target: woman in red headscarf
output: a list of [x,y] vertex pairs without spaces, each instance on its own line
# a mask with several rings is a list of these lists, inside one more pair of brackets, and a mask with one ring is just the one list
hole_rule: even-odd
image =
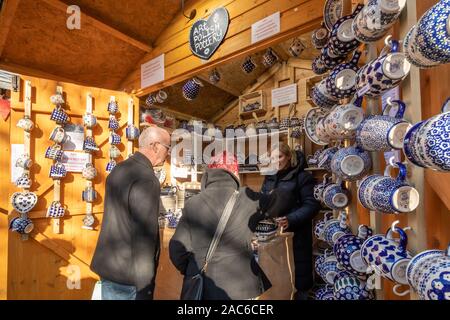
[[235,204],[218,245],[204,274],[203,300],[251,299],[259,296],[272,286],[255,260],[251,244],[251,240],[257,223],[264,218],[267,213],[271,215],[271,208],[277,207],[280,211],[280,198],[276,198],[275,194],[269,197],[264,196],[249,189],[240,187],[237,158],[233,155],[225,152],[213,158],[202,178],[201,193],[191,198],[187,201],[183,210],[183,214],[176,231],[170,242],[169,248],[171,261],[181,273],[185,276],[183,285],[182,298],[189,289],[189,280],[198,273],[204,264],[207,252],[227,203],[234,192],[238,192]]

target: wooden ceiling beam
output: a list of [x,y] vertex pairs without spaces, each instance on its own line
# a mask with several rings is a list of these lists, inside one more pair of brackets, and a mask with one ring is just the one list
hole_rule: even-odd
[[18,6],[21,0],[5,0],[2,7],[0,14],[0,58],[5,47],[7,38]]
[[198,74],[200,75],[195,76],[206,82],[216,87],[221,90],[226,92],[236,97],[238,97],[241,93],[236,89],[234,89],[226,84],[224,81],[219,81],[219,82],[215,84],[210,82],[209,78],[207,75],[203,74]]
[[[148,53],[152,52],[153,50],[152,46],[146,44],[129,36],[118,30],[81,11],[81,23],[87,23],[102,31],[107,33],[114,37],[127,43],[139,49]],[[55,8],[56,8],[65,12],[67,11],[68,5],[65,3],[58,0],[40,0],[50,5]]]

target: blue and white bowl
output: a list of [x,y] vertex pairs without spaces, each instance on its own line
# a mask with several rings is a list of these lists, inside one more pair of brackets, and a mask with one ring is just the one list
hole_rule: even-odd
[[354,181],[359,180],[366,175],[367,175],[372,165],[370,154],[358,147],[352,146],[351,147],[343,148],[336,152],[333,157],[331,163],[331,171],[339,178],[346,181]]

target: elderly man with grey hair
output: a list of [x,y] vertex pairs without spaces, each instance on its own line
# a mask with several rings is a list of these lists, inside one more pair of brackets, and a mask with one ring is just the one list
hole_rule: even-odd
[[101,277],[101,295],[103,300],[148,300],[153,299],[157,266],[158,266],[160,247],[158,218],[159,214],[160,184],[154,173],[153,167],[163,163],[170,151],[170,136],[168,132],[158,127],[149,127],[142,132],[139,139],[139,151],[126,160],[117,165],[106,179],[105,206],[101,229],[97,245],[91,265],[92,270]]

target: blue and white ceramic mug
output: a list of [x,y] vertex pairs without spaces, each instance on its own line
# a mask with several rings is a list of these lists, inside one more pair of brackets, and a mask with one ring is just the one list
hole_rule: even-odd
[[311,67],[313,72],[318,75],[321,75],[327,72],[328,70],[328,69],[322,61],[320,57],[320,56],[314,59],[312,63],[312,67]]
[[397,20],[406,5],[406,0],[369,0],[366,7],[356,16],[352,24],[352,28],[356,38],[360,41],[366,43],[375,42],[384,37],[387,32]]
[[[373,267],[377,273],[386,278],[399,284],[408,284],[406,273],[406,269],[411,259],[411,255],[407,250],[407,245],[408,239],[404,230],[396,226],[395,230],[389,229],[385,235],[380,234],[370,237],[362,244],[361,251],[361,256],[368,265]],[[398,233],[400,237],[399,240],[395,239],[393,234],[394,232]]]
[[[331,162],[333,157],[335,153],[339,150],[338,147],[331,147],[329,148],[324,150],[320,155],[318,159],[318,167],[321,168],[322,168],[328,171],[331,171]],[[325,185],[322,186],[325,187]]]
[[434,257],[439,257],[445,255],[445,251],[441,250],[431,249],[433,250],[428,250],[421,252],[412,258],[410,262],[407,267],[407,279],[410,286],[416,291],[417,291],[418,282],[423,274],[424,268],[425,263]]
[[328,44],[332,52],[336,55],[344,56],[356,49],[361,43],[356,39],[352,29],[352,24],[353,20],[356,16],[365,6],[361,4],[358,4],[352,14],[343,17],[338,20],[334,25],[329,39]]
[[51,166],[49,176],[50,177],[54,180],[60,180],[64,178],[67,174],[67,171],[65,167],[62,163],[58,162],[57,163]]
[[84,141],[83,150],[88,153],[93,153],[91,152],[99,151],[99,149],[93,137],[89,136],[87,137],[86,137]]
[[440,0],[437,4],[430,8],[421,18],[416,26],[416,30],[414,38],[412,40],[417,43],[420,55],[429,60],[440,63],[446,63],[450,62],[450,0]]
[[[403,119],[406,106],[401,100],[396,100],[386,107],[382,115],[376,115],[367,117],[360,125],[357,130],[356,137],[356,142],[359,147],[367,151],[388,151],[392,149],[403,149],[403,142],[407,131],[411,128],[411,124]],[[398,110],[394,117],[389,115],[389,111],[394,106],[398,106]]]
[[338,261],[346,271],[354,275],[359,276],[363,276],[367,274],[368,265],[364,261],[361,256],[361,247],[363,243],[368,237],[372,236],[372,229],[365,225],[360,225],[358,229],[358,235],[356,236],[352,234],[346,234],[337,239],[338,240],[334,243],[333,250],[335,255]]
[[334,54],[330,49],[330,48],[328,44],[326,46],[322,48],[320,58],[320,60],[327,69],[332,69],[341,63],[345,61],[346,57],[347,56],[342,56]]
[[347,207],[350,201],[350,196],[349,191],[343,188],[341,184],[330,184],[324,189],[322,199],[323,197],[323,203],[329,208],[333,210],[338,210]]
[[[356,86],[358,91],[365,91],[364,95],[371,97],[377,97],[400,84],[400,82],[408,76],[411,68],[411,63],[407,61],[405,53],[399,52],[399,41],[391,40],[388,46],[385,47],[378,58],[371,61],[364,67],[359,70],[356,79]],[[389,53],[386,52],[390,49]]]
[[15,185],[19,188],[26,189],[30,189],[32,184],[32,182],[29,176],[29,174],[25,173],[24,173],[15,181]]
[[107,163],[106,168],[106,172],[110,173],[114,168],[117,164],[116,161],[112,160],[111,160]]
[[315,300],[320,300],[325,301],[334,300],[334,293],[333,286],[329,285],[326,285],[316,290],[314,296],[315,294]]
[[406,57],[409,62],[415,66],[419,68],[428,68],[435,67],[441,63],[431,60],[426,57],[421,53],[419,44],[415,40],[417,29],[416,25],[410,29],[405,38],[403,42],[403,46]]
[[196,99],[200,91],[200,89],[203,85],[201,81],[195,77],[186,82],[183,86],[182,91],[184,98],[189,101]]
[[327,43],[329,38],[329,32],[327,28],[325,27],[324,23],[322,23],[320,28],[314,30],[312,34],[311,41],[314,47],[318,50],[322,49]]
[[52,160],[61,161],[64,153],[61,146],[62,145],[56,144],[52,146],[50,146],[48,147],[45,153],[45,157]]
[[109,129],[114,130],[114,131],[119,129],[120,128],[120,124],[118,120],[114,117],[116,116],[111,115],[109,120],[108,127]]
[[60,218],[64,217],[66,209],[65,208],[59,201],[54,201],[49,207],[47,210],[47,212],[46,217],[51,218]]
[[[429,119],[421,122],[415,125],[406,133],[403,146],[403,149],[406,156],[411,162],[419,166],[439,171],[448,172],[450,171],[450,112],[445,112]],[[442,109],[445,110],[446,106],[450,104],[449,99]]]
[[118,113],[119,109],[119,107],[116,101],[110,101],[108,104],[107,110],[109,114],[113,115],[117,113]]
[[331,254],[326,257],[322,264],[320,268],[320,275],[321,277],[327,284],[332,285],[334,284],[335,278],[337,274],[341,269],[341,268],[336,258],[333,254]]
[[374,300],[375,298],[373,291],[368,288],[367,283],[365,278],[359,277],[346,271],[341,271],[336,275],[334,285],[334,294],[335,300]]
[[67,135],[65,134],[65,130],[61,127],[59,126],[54,129],[53,130],[49,137],[49,140],[51,140],[58,144],[63,144],[65,143],[67,139]]
[[51,120],[56,122],[58,124],[64,124],[70,121],[68,120],[70,119],[67,113],[59,106],[52,111],[50,118]]
[[97,120],[95,116],[91,113],[87,113],[83,115],[83,118],[84,126],[88,128],[93,128],[97,124]]
[[325,211],[323,214],[323,219],[320,220],[315,224],[314,229],[314,234],[318,240],[323,240],[324,242],[323,234],[325,223],[333,218],[333,212],[331,211]]
[[127,139],[132,141],[137,139],[138,137],[139,139],[140,132],[139,128],[138,128],[135,126],[130,124],[126,129],[126,135]]
[[364,113],[361,107],[362,98],[358,98],[354,103],[350,103],[342,105],[337,105],[331,110],[330,114],[326,117],[325,124],[326,130],[328,134],[332,139],[337,140],[350,139],[355,137],[356,130],[364,119]]
[[406,166],[401,163],[397,163],[399,170],[399,175],[395,179],[390,176],[389,171],[393,168],[389,165],[386,169],[384,176],[376,175],[366,177],[361,183],[358,190],[358,198],[363,206],[370,210],[386,213],[408,213],[413,211],[419,206],[420,198],[418,191],[406,181],[407,171]]
[[419,297],[423,300],[450,300],[450,245],[443,254],[439,256],[434,256],[428,259],[423,267],[423,270],[415,289],[419,293]]
[[82,193],[82,200],[89,203],[93,203],[97,198],[97,192],[91,187],[87,187]]
[[346,181],[354,181],[359,180],[367,174],[371,168],[372,164],[371,158],[369,153],[360,148],[356,146],[350,146],[352,147],[343,148],[337,151],[334,155],[331,162],[331,171],[339,178]]
[[251,56],[248,56],[244,61],[241,66],[242,69],[245,73],[249,74],[254,71],[254,70],[257,66],[253,60]]
[[109,139],[109,143],[113,145],[119,145],[121,142],[121,136],[119,134],[112,132],[111,131]]
[[324,240],[329,243],[332,247],[338,239],[346,234],[351,234],[351,230],[347,224],[347,219],[346,212],[344,211],[339,214],[339,217],[336,219],[331,219],[326,222],[324,226],[323,235]]
[[34,228],[34,225],[31,219],[27,218],[17,217],[10,221],[9,229],[20,234],[27,234],[31,233]]
[[340,64],[333,69],[330,74],[326,79],[327,92],[329,92],[333,98],[338,99],[342,99],[351,97],[355,94],[356,90],[356,76],[359,69],[358,62],[361,56],[361,51],[355,51],[351,60],[348,62]]

